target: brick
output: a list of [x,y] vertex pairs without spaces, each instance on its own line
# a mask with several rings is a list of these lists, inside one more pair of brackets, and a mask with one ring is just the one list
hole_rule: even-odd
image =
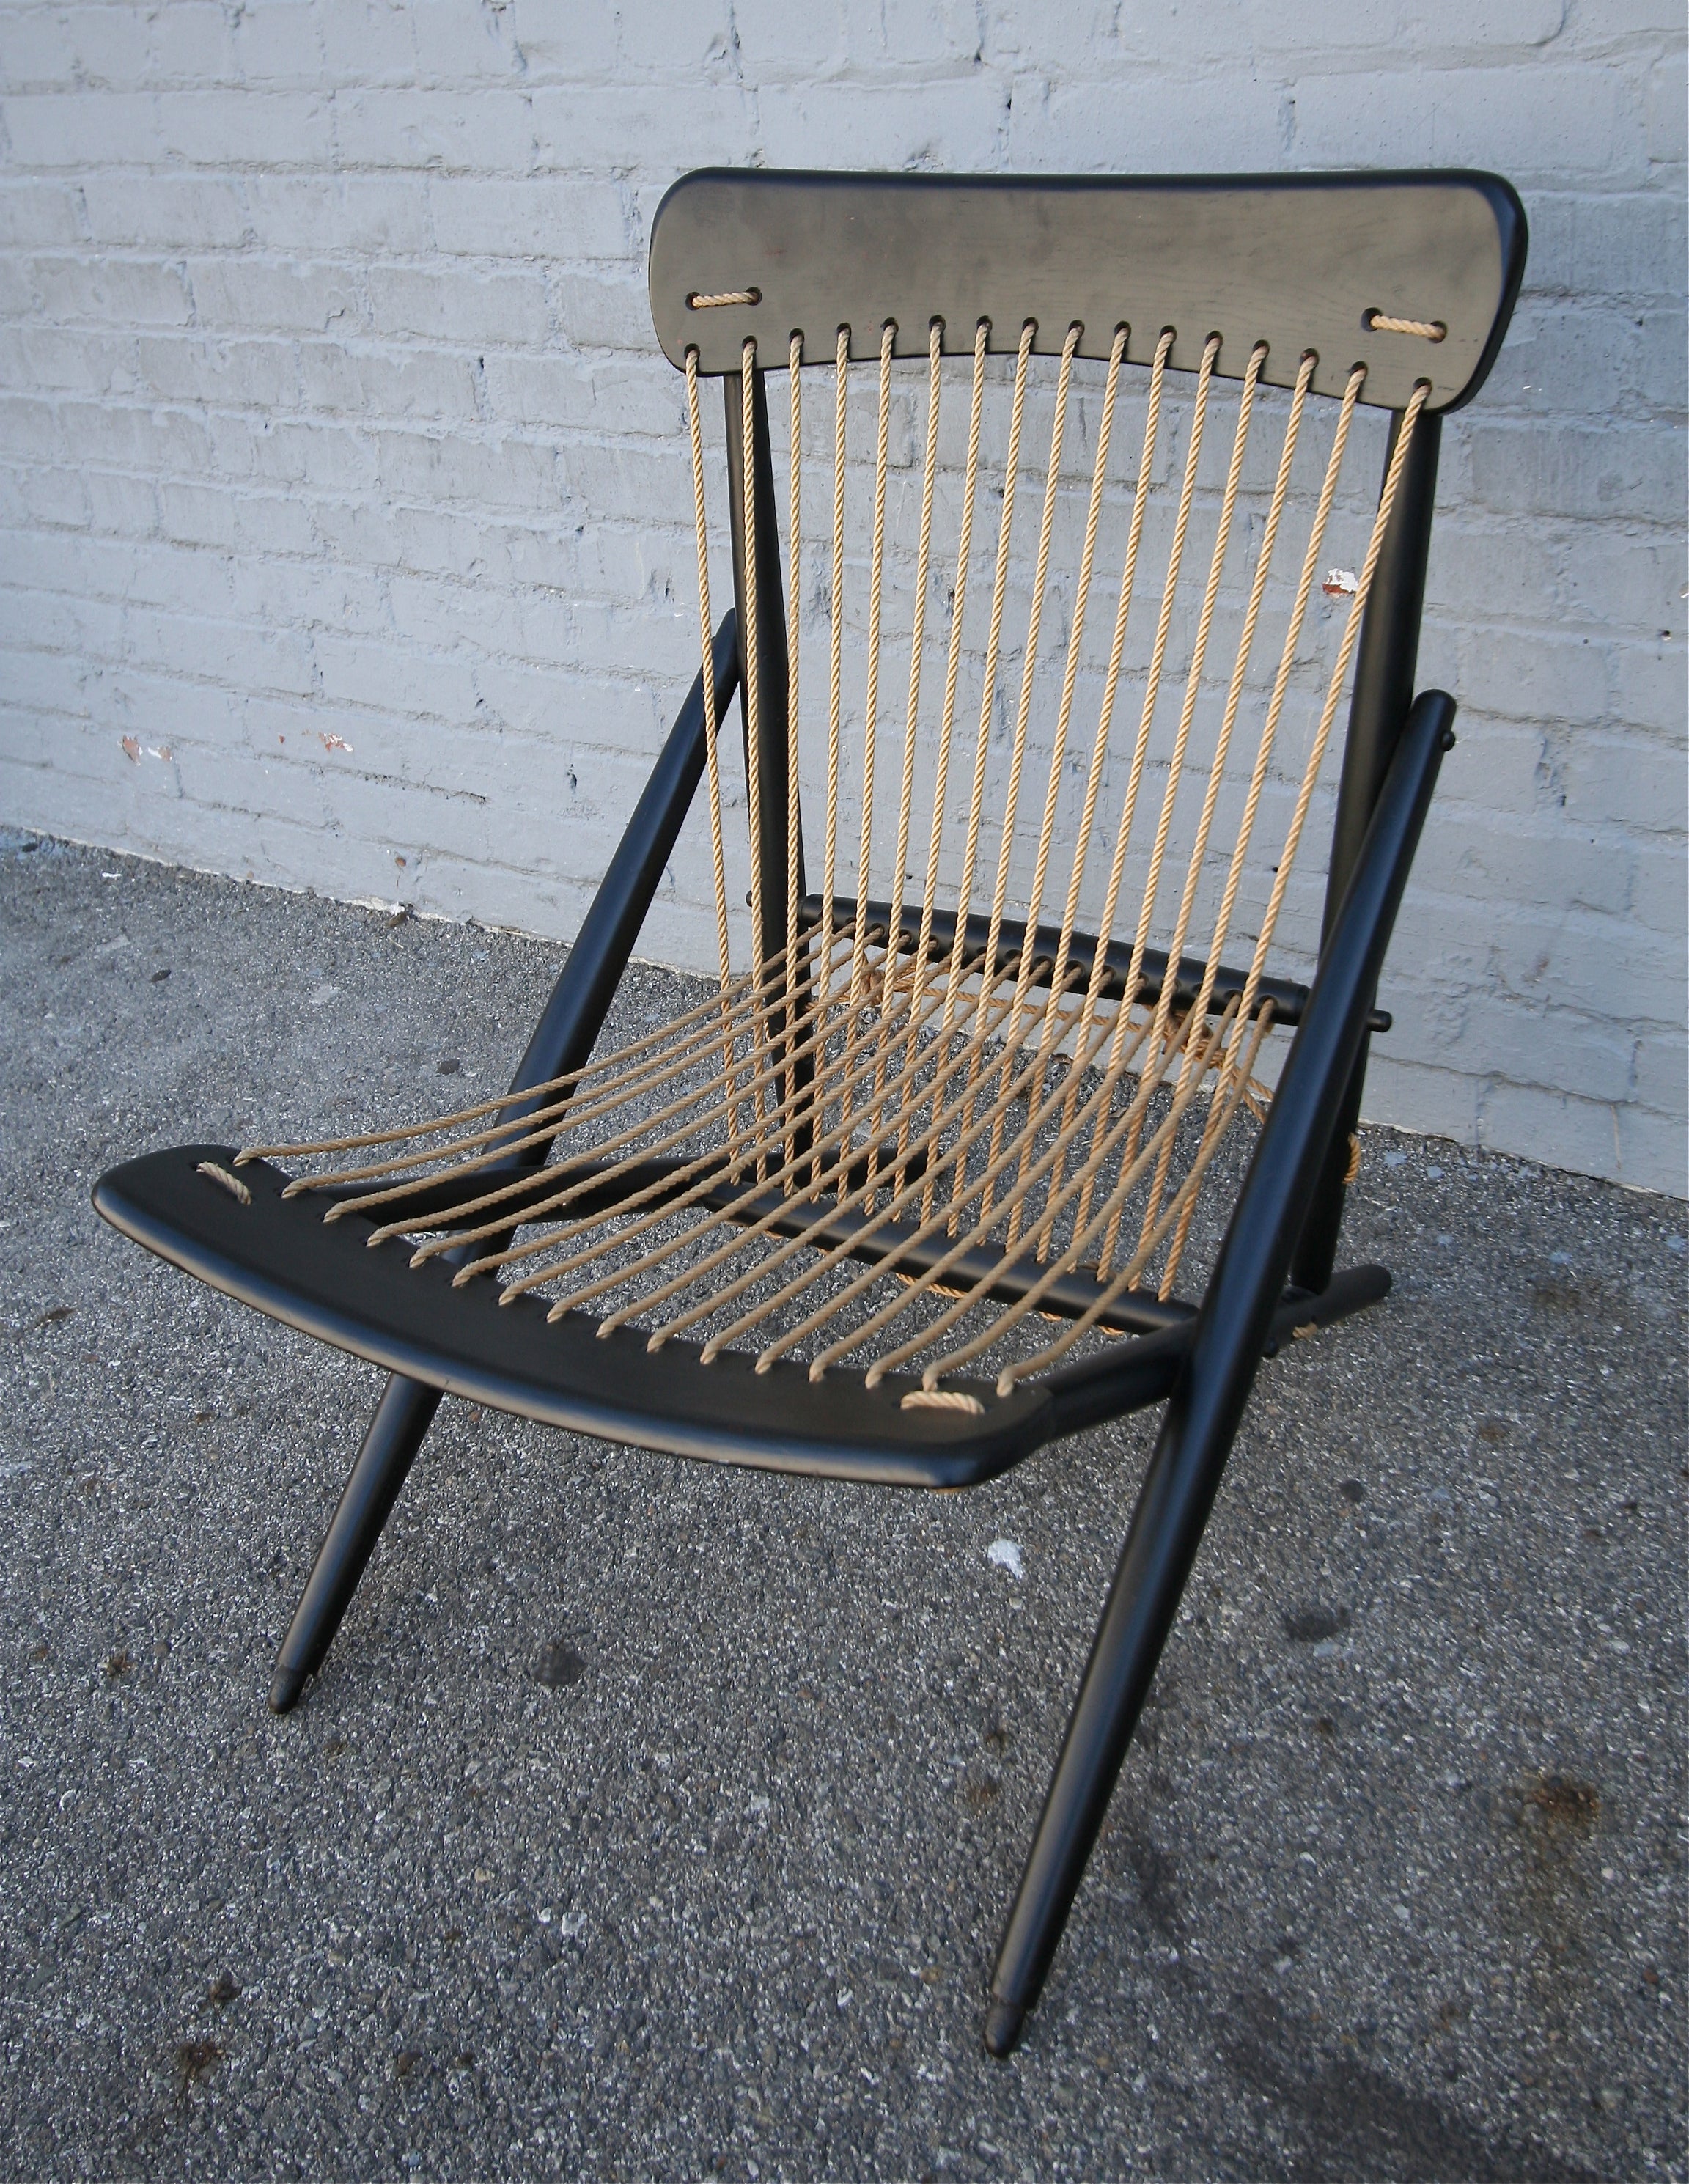
[[643,280],[606,278],[587,273],[566,272],[554,276],[551,286],[559,327],[564,339],[577,349],[610,349],[637,354],[655,352],[657,345],[651,322],[649,292]]
[[[1593,522],[1565,526],[1552,541],[1556,569],[1551,594],[1561,623],[1581,624],[1606,633],[1622,632],[1641,632],[1653,639],[1669,631],[1681,640],[1689,620],[1683,593],[1688,575],[1681,538],[1654,535],[1624,525],[1605,529]],[[1669,443],[1660,453],[1675,459],[1676,449]]]
[[0,248],[35,248],[59,244],[74,244],[81,238],[78,201],[70,187],[31,178],[0,180]]
[[1499,512],[1537,515],[1567,515],[1669,522],[1681,511],[1680,465],[1661,462],[1658,434],[1614,421],[1599,427],[1565,422],[1552,431],[1486,421],[1469,426],[1474,488],[1482,505]]
[[538,343],[544,341],[549,326],[549,309],[543,281],[536,271],[475,273],[449,266],[431,270],[376,267],[371,271],[368,283],[373,331],[379,335],[420,335],[431,339],[449,338],[469,344]]
[[75,460],[92,465],[103,465],[148,474],[203,474],[209,464],[211,441],[203,418],[187,410],[67,399],[57,404],[56,415],[66,447]]
[[393,349],[381,344],[302,343],[295,356],[298,404],[307,410],[387,420],[475,419],[478,413],[477,360],[465,354],[415,348]]
[[1686,768],[1681,748],[1614,734],[1583,733],[1569,738],[1557,771],[1568,820],[1575,824],[1611,820],[1647,832],[1664,831],[1681,839],[1686,817]]
[[1476,1014],[1469,1038],[1428,1057],[1478,1077],[1502,1072],[1515,1084],[1616,1106],[1631,1097],[1636,1038],[1628,1029],[1614,1029],[1578,1012],[1553,1007],[1525,1007],[1492,999]]
[[[33,327],[20,330],[14,340],[20,357],[27,359],[21,384],[93,395],[120,401],[146,395],[138,367],[140,344],[130,332],[61,333]],[[12,341],[0,335],[9,348]]]
[[[271,86],[313,86],[318,80],[316,12],[304,0],[258,0],[258,4],[243,5],[233,21],[230,70],[243,84]],[[189,54],[184,54],[184,75],[195,75]],[[178,35],[171,42],[180,47],[182,42]]]
[[1428,884],[1511,905],[1567,905],[1612,913],[1623,910],[1629,898],[1632,863],[1630,847],[1622,838],[1597,838],[1592,831],[1513,822],[1504,826],[1493,817],[1450,811],[1428,832],[1416,870]]
[[319,543],[309,507],[295,495],[235,492],[226,484],[210,485],[190,481],[161,481],[158,491],[158,522],[164,538],[188,544],[237,549],[276,554],[311,552]]
[[[521,425],[543,425],[568,430],[606,429],[596,415],[601,392],[618,420],[638,416],[638,401],[625,398],[620,386],[629,376],[616,364],[599,372],[573,357],[508,354],[488,358],[484,376],[489,414],[502,421]],[[652,404],[648,428],[672,432],[675,422],[672,408],[661,416]]]
[[1573,1099],[1536,1087],[1502,1082],[1487,1087],[1480,1102],[1477,1141],[1483,1149],[1510,1152],[1547,1166],[1573,1168],[1586,1173],[1613,1177],[1618,1171],[1619,1155],[1615,1109],[1608,1104]]
[[1681,940],[1641,928],[1630,913],[1595,913],[1563,906],[1552,928],[1532,909],[1503,900],[1489,902],[1481,918],[1473,916],[1473,898],[1440,891],[1423,872],[1410,888],[1392,962],[1396,979],[1415,955],[1435,963],[1437,985],[1447,992],[1555,1003],[1597,1020],[1609,1013],[1614,966],[1623,964],[1626,994],[1624,1022],[1630,1028],[1682,1023]]
[[197,249],[238,247],[252,230],[247,190],[236,177],[215,175],[150,175],[145,188],[137,190],[132,175],[95,170],[79,178],[78,188],[90,232],[95,242],[139,249]]
[[378,473],[387,491],[407,498],[468,501],[504,508],[550,508],[555,504],[559,482],[557,452],[539,442],[510,434],[488,438],[385,431],[376,436]]
[[[985,105],[984,87],[954,95],[957,108],[973,108],[970,127],[957,125],[934,141],[939,164],[963,164],[974,154],[982,164],[1014,167],[1026,162],[1037,170],[1107,171],[1118,166],[1123,144],[1130,142],[1148,170],[1179,171],[1189,164],[1190,137],[1176,102],[1168,101],[1165,85],[1149,75],[1121,81],[1083,79],[1054,86],[1040,72],[1031,72],[1015,81],[995,113]],[[1227,160],[1245,169],[1273,167],[1283,155],[1282,94],[1276,83],[1260,81],[1246,86],[1227,117]],[[994,138],[1001,126],[1005,148],[999,150]]]
[[[1424,1067],[1374,1047],[1368,1067],[1363,1110],[1363,1127],[1376,1125],[1447,1136],[1463,1145],[1477,1144],[1480,1084],[1445,1070]],[[1363,1135],[1363,1159],[1365,1163],[1369,1151]]]
[[28,262],[35,312],[58,322],[93,321],[116,326],[186,324],[192,313],[192,301],[181,267],[142,259],[42,256]]
[[365,322],[366,315],[358,283],[343,267],[242,256],[189,259],[186,269],[198,323],[211,329],[249,332],[262,328],[302,334],[352,331]]
[[318,13],[326,68],[332,81],[356,83],[415,82],[415,51],[410,9],[399,0],[328,0]]
[[82,70],[81,54],[68,15],[43,8],[8,8],[0,21],[0,67],[8,85],[39,90],[70,87]]
[[1538,59],[1530,65],[1531,98],[1516,97],[1509,70],[1454,66],[1415,70],[1409,93],[1392,70],[1304,75],[1296,86],[1294,145],[1299,158],[1315,164],[1334,164],[1360,144],[1377,164],[1471,164],[1499,170],[1520,186],[1564,187],[1569,180],[1588,178],[1609,187],[1644,181],[1647,173],[1641,142],[1642,85],[1628,71]]
[[[636,83],[643,79],[689,83],[700,69],[706,76],[720,77],[733,67],[733,12],[724,0],[642,0],[636,14],[620,26],[615,49],[615,81]],[[538,6],[529,5],[517,28],[526,47],[528,35],[540,39],[539,50],[546,58],[547,71],[574,82],[594,84],[612,65],[601,29],[596,38],[588,30],[578,47],[555,36],[548,45]]]
[[[143,19],[146,48],[142,70],[148,80],[162,83],[196,85],[209,80],[227,83],[237,75],[241,31],[253,11],[246,8],[232,25],[228,12],[209,0],[172,0],[170,7],[149,12]],[[288,9],[297,23],[293,66],[285,72],[295,81],[310,75],[311,44],[305,7]],[[121,47],[105,64],[112,81],[133,81],[134,63]],[[123,12],[109,6],[81,10],[85,21],[117,16]],[[89,74],[101,73],[90,63]]]
[[1628,390],[1644,372],[1636,357],[1640,344],[1636,319],[1613,305],[1593,309],[1569,308],[1564,298],[1522,298],[1509,336],[1486,385],[1483,398],[1486,415],[1504,408],[1520,413],[1607,416],[1619,408]]
[[409,11],[419,80],[443,86],[450,94],[466,83],[519,81],[525,71],[527,57],[505,10],[466,10],[446,0],[415,0]]
[[270,249],[307,257],[338,253],[417,255],[428,250],[430,225],[426,201],[412,177],[400,175],[259,174],[242,179],[241,193],[252,241]]
[[735,83],[705,81],[689,87],[685,99],[674,105],[646,84],[622,80],[578,86],[538,84],[530,95],[532,166],[538,170],[619,176],[639,166],[638,148],[650,144],[654,128],[664,131],[665,154],[661,162],[661,188],[694,165],[743,162],[750,135],[750,103],[744,90]]
[[208,339],[192,336],[143,336],[136,345],[136,374],[142,390],[166,401],[211,403],[228,407],[272,410],[298,409],[301,399],[298,351],[292,342],[270,338],[251,340]]
[[1689,1136],[1680,1117],[1658,1115],[1633,1102],[1619,1108],[1615,1118],[1619,1144],[1615,1178],[1636,1188],[1663,1192],[1680,1199],[1689,1196],[1689,1156],[1685,1155]]
[[488,170],[527,165],[533,136],[530,96],[527,92],[496,89],[423,91],[396,88],[377,92],[348,91],[339,93],[334,106],[334,129],[340,159],[359,165],[424,170]]
[[654,758],[659,746],[650,705],[629,686],[584,677],[522,668],[512,663],[496,660],[477,663],[474,671],[474,684],[491,722],[542,737],[556,731],[559,724],[585,723],[595,738],[649,750]]
[[331,702],[366,705],[383,710],[399,709],[418,718],[460,720],[472,716],[476,705],[475,687],[467,667],[410,650],[321,632],[312,643],[322,695]]
[[177,159],[197,164],[215,165],[226,158],[231,141],[238,144],[241,164],[299,167],[324,164],[332,157],[337,117],[328,101],[316,93],[192,90],[162,92],[155,100],[156,139],[148,156],[162,159]]
[[1559,256],[1568,270],[1568,282],[1583,292],[1639,298],[1681,297],[1681,285],[1675,273],[1686,248],[1685,202],[1681,191],[1659,190],[1643,195],[1588,195],[1564,200],[1571,233]]
[[315,685],[310,645],[303,634],[266,631],[247,625],[138,610],[128,616],[125,642],[133,658],[143,666],[223,681],[261,690],[308,694]]
[[1685,724],[1686,705],[1685,648],[1681,637],[1672,642],[1651,644],[1633,642],[1608,649],[1612,688],[1608,710],[1613,719],[1662,733],[1681,742]]
[[1689,1109],[1689,1056],[1683,1036],[1678,1034],[1645,1037],[1637,1040],[1630,1095],[1635,1104],[1665,1117],[1682,1119]]
[[1649,74],[1647,98],[1647,140],[1650,159],[1680,169],[1689,157],[1689,142],[1686,142],[1686,89],[1681,46],[1672,57],[1658,61]]
[[630,259],[626,209],[621,191],[607,183],[551,176],[516,179],[443,176],[431,177],[427,187],[428,214],[435,247],[443,252],[482,257],[511,257],[577,262]]
[[1681,937],[1689,926],[1689,859],[1686,855],[1681,826],[1682,810],[1681,770],[1680,759],[1680,782],[1674,807],[1680,823],[1675,839],[1656,847],[1640,844],[1633,852],[1634,876],[1629,909],[1637,925],[1664,937],[1668,943]]
[[150,476],[91,469],[85,473],[88,524],[95,531],[130,538],[148,533],[157,523],[159,502],[157,482]]
[[14,164],[31,170],[78,169],[114,161],[142,165],[156,154],[153,100],[139,93],[109,94],[72,92],[10,94],[0,104],[0,117]]
[[[557,9],[544,0],[511,0],[510,13],[515,36],[536,79],[560,77],[601,82],[611,78],[624,54],[627,66],[637,69],[644,53],[661,42],[649,8],[643,5],[618,40],[616,20],[610,9]],[[725,9],[718,4],[693,10],[694,20],[709,23],[712,36],[725,31]],[[686,11],[677,11],[683,25]]]
[[1522,634],[1492,628],[1471,633],[1461,644],[1458,691],[1462,705],[1502,718],[1595,725],[1606,711],[1608,679],[1607,650],[1586,636],[1561,641],[1541,633]]

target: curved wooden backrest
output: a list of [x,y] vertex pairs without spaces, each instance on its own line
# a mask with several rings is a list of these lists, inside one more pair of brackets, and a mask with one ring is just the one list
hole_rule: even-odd
[[[895,323],[894,354],[925,356],[931,320],[942,320],[946,352],[971,353],[977,321],[989,320],[991,348],[1013,354],[1024,321],[1037,321],[1036,350],[1058,354],[1071,322],[1083,324],[1079,354],[1106,359],[1118,324],[1131,326],[1127,361],[1148,363],[1164,328],[1175,329],[1171,368],[1195,370],[1209,335],[1221,333],[1220,376],[1240,377],[1253,345],[1268,343],[1265,383],[1291,386],[1305,350],[1318,352],[1313,392],[1339,395],[1356,364],[1367,365],[1363,402],[1400,410],[1424,377],[1433,411],[1464,403],[1482,383],[1504,333],[1524,265],[1526,221],[1515,192],[1498,177],[1473,171],[1211,177],[952,177],[706,170],[683,177],[666,194],[655,220],[649,262],[653,320],[666,354],[679,368],[694,346],[703,373],[737,371],[747,336],[770,360],[801,332],[806,361],[833,360],[837,329],[849,326],[853,357],[877,356],[884,325]],[[1442,332],[1403,332],[1391,320]]]

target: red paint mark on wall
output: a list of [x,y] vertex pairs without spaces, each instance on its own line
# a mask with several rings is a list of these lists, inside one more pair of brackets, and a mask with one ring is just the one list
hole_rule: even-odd
[[1321,588],[1323,592],[1332,596],[1352,596],[1357,593],[1359,587],[1358,577],[1352,571],[1334,566],[1327,571]]
[[341,751],[351,755],[354,748],[337,733],[321,734],[319,738],[326,752]]

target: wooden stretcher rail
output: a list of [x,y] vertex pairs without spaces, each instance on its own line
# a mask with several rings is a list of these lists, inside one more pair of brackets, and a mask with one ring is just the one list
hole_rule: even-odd
[[[1257,1004],[1273,1003],[1275,1022],[1289,1028],[1299,1024],[1310,989],[1296,982],[1264,976],[1257,982]],[[1106,944],[1100,998],[1117,1001],[1124,992],[1133,951],[1131,942],[1116,939]],[[1029,985],[1046,989],[1055,967],[1061,939],[1060,927],[1041,923],[1036,930]],[[1152,948],[1146,950],[1136,1000],[1151,1006],[1159,1000],[1166,975],[1167,953]],[[1209,999],[1209,1013],[1218,1014],[1246,989],[1247,970],[1223,967],[1216,972]],[[1005,918],[1001,922],[995,972],[999,976],[1017,963],[1025,940],[1025,922]],[[955,941],[956,913],[935,909],[931,923],[928,958],[936,964],[946,961]],[[1200,992],[1207,966],[1201,958],[1186,956],[1181,960],[1173,995],[1175,1004],[1188,1006]],[[1069,959],[1077,987],[1086,986],[1097,948],[1095,937],[1075,932],[1070,943]],[[909,956],[918,947],[923,905],[905,903],[898,928],[897,951]],[[966,956],[984,959],[989,939],[989,916],[976,912],[966,920],[963,944]],[[890,905],[869,900],[867,909],[870,943],[887,946],[894,917]],[[833,928],[835,935],[853,935],[857,921],[854,898],[834,897]],[[800,904],[800,927],[806,933],[821,926],[823,905],[820,895],[809,894]],[[1388,1033],[1393,1022],[1390,1011],[1374,1006],[1367,1027],[1374,1034]]]

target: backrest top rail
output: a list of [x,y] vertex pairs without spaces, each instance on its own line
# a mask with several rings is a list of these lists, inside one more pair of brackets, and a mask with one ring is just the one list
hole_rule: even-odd
[[1525,218],[1512,187],[1493,176],[1468,171],[1222,177],[965,177],[704,170],[681,179],[665,197],[654,224],[649,265],[653,321],[666,355],[679,368],[694,347],[704,374],[738,371],[747,337],[766,365],[783,365],[793,332],[803,334],[805,362],[832,362],[839,328],[849,327],[851,358],[878,357],[884,325],[895,325],[894,355],[925,358],[933,320],[941,320],[945,354],[972,354],[978,322],[989,321],[990,351],[1013,354],[1027,321],[1035,322],[1034,353],[1059,355],[1072,325],[1082,326],[1077,355],[1106,359],[1118,326],[1129,325],[1128,361],[1149,363],[1164,328],[1175,330],[1169,368],[1196,370],[1210,335],[1222,335],[1217,374],[1240,379],[1256,344],[1267,343],[1263,382],[1290,387],[1309,349],[1318,356],[1312,392],[1339,396],[1357,363],[1367,366],[1363,402],[1399,410],[1424,380],[1431,410],[1460,405],[1482,384],[1505,330],[1525,262]]

